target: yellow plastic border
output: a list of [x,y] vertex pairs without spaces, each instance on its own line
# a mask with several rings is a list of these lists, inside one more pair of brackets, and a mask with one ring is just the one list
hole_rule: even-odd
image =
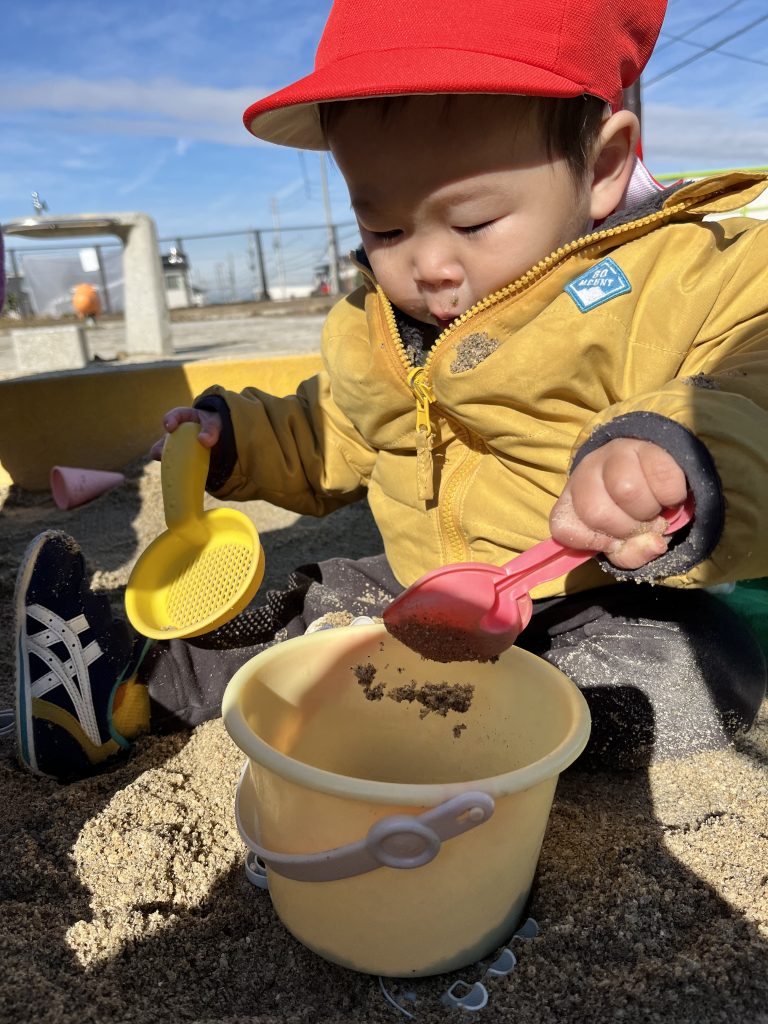
[[278,395],[293,393],[300,382],[314,374],[321,366],[320,354],[203,361],[146,363],[57,373],[0,381],[0,486],[14,484],[31,491],[48,490],[51,466],[60,465],[105,470],[119,470],[148,451],[150,445],[163,434],[162,415],[172,407],[190,404],[196,395],[215,383],[236,391],[252,385]]

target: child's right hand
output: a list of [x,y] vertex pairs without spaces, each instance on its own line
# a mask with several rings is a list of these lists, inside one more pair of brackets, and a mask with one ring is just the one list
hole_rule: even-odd
[[676,508],[686,500],[687,482],[684,472],[673,457],[662,448],[650,442],[620,437],[611,441],[586,456],[573,471],[550,516],[551,537],[568,547],[601,551],[614,566],[623,569],[638,569],[667,551],[668,541],[664,534],[667,522],[660,514],[664,508]]
[[220,440],[222,425],[221,418],[218,413],[212,411],[187,407],[177,407],[164,414],[163,421],[167,434],[154,443],[149,453],[153,459],[160,460],[167,435],[174,432],[182,422],[200,422],[201,428],[198,437],[199,442],[206,448],[213,448]]

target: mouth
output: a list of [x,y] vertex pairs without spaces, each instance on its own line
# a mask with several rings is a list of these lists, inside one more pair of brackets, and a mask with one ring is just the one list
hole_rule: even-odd
[[460,314],[456,312],[443,315],[432,314],[434,320],[436,324],[441,330],[445,330]]

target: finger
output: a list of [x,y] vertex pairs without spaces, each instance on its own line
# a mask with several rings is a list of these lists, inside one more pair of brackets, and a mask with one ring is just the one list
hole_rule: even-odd
[[666,552],[668,548],[668,540],[657,532],[649,531],[623,541],[605,552],[607,559],[618,568],[630,570],[639,569]]
[[167,432],[172,432],[177,429],[180,424],[186,422],[200,422],[200,411],[195,409],[186,407],[177,407],[167,412],[163,418],[163,424]]
[[[624,539],[634,534],[638,527],[638,521],[619,506],[606,488],[604,478],[605,464],[599,459],[589,461],[588,456],[573,475],[570,488],[574,511],[579,520],[598,535],[614,539]],[[605,543],[600,543],[599,550],[605,550]]]
[[578,550],[602,551],[616,544],[616,538],[607,534],[597,531],[583,522],[574,509],[571,491],[566,489],[556,503],[550,514],[550,531],[553,538],[565,546]]
[[683,503],[687,496],[688,486],[685,474],[675,459],[664,450],[653,444],[643,444],[638,450],[638,458],[645,478],[651,491],[662,508],[674,508]]
[[623,448],[621,453],[607,459],[602,468],[603,483],[607,494],[611,500],[635,525],[652,520],[660,513],[662,506],[647,479],[637,450]]
[[201,410],[200,415],[201,428],[198,436],[198,440],[204,447],[211,448],[217,444],[221,435],[221,423],[219,415]]
[[161,461],[163,448],[165,441],[165,436],[155,442],[149,450],[149,457],[157,461]]

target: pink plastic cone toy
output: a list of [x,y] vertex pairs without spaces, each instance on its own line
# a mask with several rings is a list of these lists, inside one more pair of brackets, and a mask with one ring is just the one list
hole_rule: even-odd
[[86,503],[125,481],[123,473],[59,466],[55,466],[51,468],[50,485],[56,505],[61,509],[70,509]]

